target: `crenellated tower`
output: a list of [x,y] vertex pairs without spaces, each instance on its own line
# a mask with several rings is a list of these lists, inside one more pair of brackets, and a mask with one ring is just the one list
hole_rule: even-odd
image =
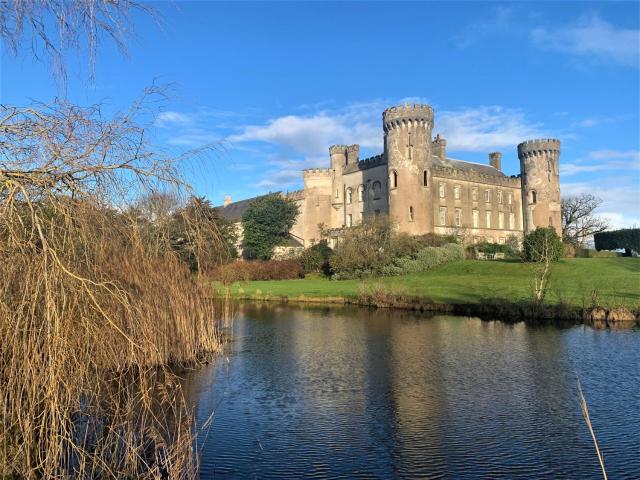
[[428,194],[429,182],[425,182],[432,164],[432,134],[434,118],[432,106],[422,104],[414,104],[391,107],[383,112],[384,140],[385,154],[388,166],[389,217],[391,222],[398,226],[399,230],[412,234],[423,234],[433,231],[433,210]]
[[331,176],[332,180],[332,204],[336,206],[344,204],[344,188],[343,175],[344,169],[347,163],[347,145],[333,145],[329,147]]
[[539,227],[553,226],[558,234],[562,235],[561,216],[561,208],[559,170],[560,141],[556,139],[536,139],[520,143],[517,148],[521,171],[522,181],[523,229],[525,235]]

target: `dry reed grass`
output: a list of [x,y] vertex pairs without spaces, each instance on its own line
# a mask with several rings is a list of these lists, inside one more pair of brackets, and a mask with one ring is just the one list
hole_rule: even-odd
[[[175,255],[162,218],[142,219],[126,206],[159,189],[185,190],[173,159],[156,155],[147,146],[143,128],[136,125],[134,115],[143,104],[136,104],[132,110],[106,121],[98,108],[81,109],[62,103],[20,109],[4,107],[0,112],[0,262],[3,266],[0,288],[0,477],[41,478],[194,478],[197,474],[193,417],[172,367],[196,364],[215,353],[220,348],[213,321],[217,312],[187,268]],[[191,235],[215,235],[215,227],[192,222]]]

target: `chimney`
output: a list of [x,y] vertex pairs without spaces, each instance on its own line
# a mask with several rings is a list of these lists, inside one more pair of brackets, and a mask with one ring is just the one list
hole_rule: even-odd
[[489,164],[498,170],[501,170],[501,161],[502,153],[500,152],[491,152],[493,153],[489,153]]
[[436,156],[442,160],[442,161],[446,160],[446,139],[437,134],[435,138],[432,142],[432,154]]
[[223,206],[226,207],[233,202],[230,195],[225,195]]

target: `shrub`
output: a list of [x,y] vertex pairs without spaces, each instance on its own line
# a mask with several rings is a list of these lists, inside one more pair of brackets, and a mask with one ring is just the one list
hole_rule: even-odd
[[484,242],[468,247],[474,253],[473,257],[475,257],[475,252],[481,252],[487,254],[503,253],[506,257],[510,258],[514,258],[519,257],[519,253],[509,244],[503,244]]
[[625,254],[630,255],[631,251],[640,252],[640,228],[630,228],[628,229],[622,229],[614,231],[603,232],[594,234],[594,241],[596,250],[606,250],[625,249]]
[[616,257],[619,255],[615,252],[607,251],[608,250],[599,251],[585,248],[575,249],[575,257],[580,258],[605,258]]
[[330,273],[329,258],[333,255],[333,251],[327,244],[324,240],[304,250],[299,258],[305,273],[317,272],[321,272],[327,275]]
[[546,228],[538,228],[534,231],[528,234],[524,239],[522,257],[526,262],[539,262],[548,259],[552,261],[557,261],[563,256],[563,243],[553,227]]
[[290,260],[248,261],[237,261],[220,266],[214,269],[212,273],[213,279],[220,281],[226,285],[236,282],[247,281],[270,280],[281,280],[303,278],[304,272],[300,261],[288,259]]

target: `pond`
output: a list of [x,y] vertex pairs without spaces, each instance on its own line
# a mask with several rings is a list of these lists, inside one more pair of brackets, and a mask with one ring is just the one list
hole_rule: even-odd
[[602,478],[590,434],[581,413],[577,383],[579,377],[610,479],[640,478],[640,330],[610,331],[581,326],[568,328],[527,326],[465,317],[433,316],[411,312],[357,308],[294,307],[244,304],[227,328],[229,350],[215,363],[190,374],[184,384],[201,424],[214,413],[212,423],[200,441],[202,478],[448,478],[465,479],[506,478]]

